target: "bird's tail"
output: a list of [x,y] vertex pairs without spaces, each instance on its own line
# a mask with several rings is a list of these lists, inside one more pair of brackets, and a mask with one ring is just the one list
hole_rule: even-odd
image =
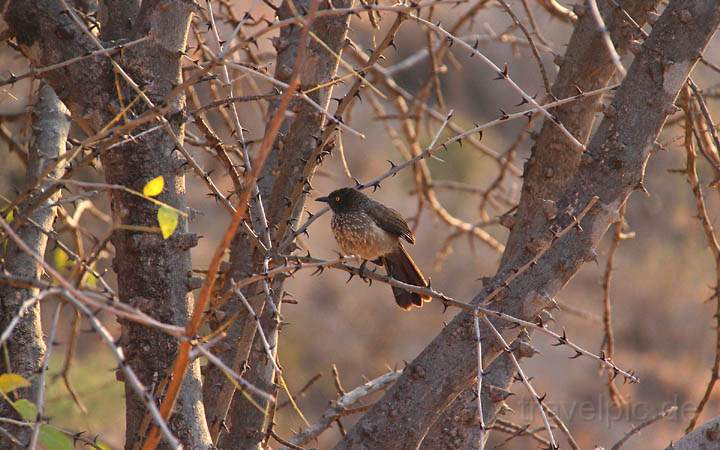
[[[428,283],[415,263],[401,243],[396,251],[385,256],[381,259],[388,275],[399,281],[409,284],[422,287],[427,287]],[[424,301],[430,301],[431,297],[410,292],[398,287],[392,287],[396,302],[402,309],[409,310],[414,305],[418,307],[422,306]]]

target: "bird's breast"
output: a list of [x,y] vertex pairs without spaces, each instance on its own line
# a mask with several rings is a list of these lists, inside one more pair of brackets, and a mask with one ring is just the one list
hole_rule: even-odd
[[395,250],[398,244],[398,238],[380,228],[372,218],[363,212],[334,214],[331,225],[335,238],[343,253],[349,255],[356,255],[367,260],[374,260]]

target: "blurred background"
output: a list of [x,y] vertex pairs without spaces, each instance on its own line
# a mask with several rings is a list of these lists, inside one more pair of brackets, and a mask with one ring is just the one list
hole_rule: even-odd
[[[563,418],[582,448],[609,447],[634,426],[674,403],[678,412],[640,433],[624,446],[629,449],[662,448],[681,436],[708,382],[715,353],[714,302],[715,265],[696,215],[695,204],[684,173],[671,172],[685,167],[681,122],[666,127],[659,140],[667,150],[655,153],[647,167],[646,186],[650,194],[633,193],[627,211],[627,230],[636,233],[634,239],[623,241],[617,253],[611,289],[616,346],[614,359],[622,368],[637,370],[641,383],[618,386],[630,404],[622,410],[611,405],[604,376],[595,361],[584,358],[570,360],[568,348],[554,348],[545,336],[536,335],[532,341],[543,354],[522,362],[539,393],[548,392],[547,403]],[[298,304],[284,307],[286,323],[280,334],[279,357],[291,391],[296,392],[317,374],[322,374],[297,400],[305,416],[313,423],[337,395],[330,367],[335,364],[346,391],[414,358],[457,312],[434,302],[407,313],[396,307],[388,285],[369,285],[340,271],[327,270],[317,276],[301,270],[285,285]],[[69,375],[88,414],[82,413],[72,400],[60,378],[50,376],[47,412],[54,424],[96,436],[110,448],[121,449],[124,426],[123,387],[115,378],[115,362],[95,334],[82,331]],[[466,302],[481,289],[481,277],[494,275],[501,255],[481,242],[463,235],[452,241],[449,252],[445,240],[454,232],[425,207],[416,226],[417,243],[410,251],[435,288]],[[454,108],[457,120],[469,127],[524,108],[512,106],[520,100],[476,58],[454,45],[441,78],[445,109],[435,101],[434,107],[443,112]],[[581,346],[598,353],[602,344],[602,284],[608,242],[599,251],[598,264],[588,262],[557,298],[563,309],[553,312],[558,324]],[[460,33],[488,36],[477,47],[499,66],[507,62],[513,79],[529,94],[543,93],[542,80],[527,45],[502,42],[505,35],[524,43],[522,35],[501,9],[489,4]],[[7,134],[0,139],[0,193],[11,200],[24,185],[24,169],[9,141],[26,142],[30,108],[39,83],[25,81],[0,89],[0,123]],[[386,172],[389,160],[403,161],[368,101],[355,104],[348,123],[368,137],[363,141],[345,134],[343,144],[350,172],[362,182]],[[453,145],[429,163],[435,181],[452,180],[483,190],[497,177],[497,163],[470,146]],[[203,237],[193,253],[193,267],[203,270],[229,220],[227,212],[209,199],[203,181],[189,174],[186,181],[190,206],[199,212],[190,229]],[[531,2],[537,25],[549,45],[540,52],[551,82],[557,70],[553,53],[562,55],[573,29]],[[407,218],[416,218],[418,204],[411,170],[385,181],[373,197],[401,212]],[[426,31],[411,21],[404,22],[396,38],[397,50],[387,49],[382,66],[391,67],[427,47]],[[483,193],[437,188],[439,199],[452,214],[472,224],[483,219],[478,209]],[[324,195],[335,188],[355,184],[345,173],[336,151],[314,176],[312,197]],[[327,215],[314,223],[300,243],[317,257],[333,259],[337,251]],[[384,16],[377,30],[363,17],[352,17],[350,38],[362,49],[382,39],[394,16]],[[514,383],[508,405],[516,412],[504,418],[522,424],[542,425],[521,383]],[[484,131],[483,143],[500,154],[510,146],[527,122],[519,119]],[[395,73],[397,83],[412,94],[422,85],[431,67],[426,58]],[[265,120],[256,105],[240,104],[240,114],[251,140],[263,137]],[[0,76],[27,71],[25,60],[6,45],[0,45]],[[54,349],[50,373],[57,374],[64,362],[71,315],[67,316]],[[284,437],[305,426],[291,407],[283,407],[277,416],[278,430]],[[712,180],[704,160],[698,162],[712,220],[718,221],[718,192],[706,186]],[[216,169],[213,178],[225,192],[232,187],[217,161],[198,150],[197,156],[206,169]],[[525,436],[503,443],[509,436],[494,432],[490,444],[510,449],[534,448],[537,444]],[[708,93],[720,82],[719,75],[700,65],[692,77]],[[467,6],[436,8],[434,19],[451,25]],[[521,179],[511,176],[502,182],[502,196],[518,201]],[[268,39],[259,40],[259,52],[272,73],[275,53]],[[97,236],[104,235],[109,225],[88,214],[84,225]],[[340,436],[336,426],[324,432],[316,446],[329,449]],[[716,389],[700,422],[720,413],[720,395]],[[523,141],[513,164],[520,169],[528,156],[532,140]],[[50,243],[47,258],[62,269],[65,256]],[[704,56],[720,64],[720,46],[716,36]],[[96,267],[112,285],[114,281],[108,257]],[[101,182],[102,173],[83,168],[76,177]],[[508,232],[497,224],[484,228],[502,243]],[[708,94],[708,105],[714,117],[720,117],[717,98]],[[236,81],[236,94],[252,93],[246,79]],[[488,207],[490,219],[496,219],[511,207]],[[250,6],[250,2],[231,2],[240,17]],[[109,214],[106,194],[97,197],[96,206]],[[520,1],[509,1],[523,21],[527,21]],[[438,126],[422,127],[426,145]],[[273,17],[265,5],[256,7],[255,16]],[[103,319],[117,337],[120,329],[111,317]],[[309,201],[306,208],[317,212],[322,205]],[[355,417],[343,418],[344,427],[351,427]]]

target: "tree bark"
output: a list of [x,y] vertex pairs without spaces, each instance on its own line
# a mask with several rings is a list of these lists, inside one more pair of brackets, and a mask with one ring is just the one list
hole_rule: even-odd
[[[568,183],[576,173],[581,155],[555,124],[545,119],[524,171],[522,193],[517,212],[512,218],[513,225],[501,262],[499,272],[514,267],[538,226],[535,222],[543,210],[543,201],[557,201]],[[577,90],[590,91],[607,86],[615,71],[596,21],[590,14],[584,14],[577,21],[552,89],[552,94],[559,99],[571,97],[577,94]],[[556,107],[553,112],[564,126],[581,142],[586,145],[602,100],[602,96],[594,96],[573,103]],[[624,14],[607,1],[599,1],[599,6],[609,33],[618,52],[625,53],[631,42],[641,37],[634,26],[630,24]],[[428,433],[428,437],[451,430],[454,436],[467,435],[466,448],[473,448],[472,443],[478,444],[472,430],[453,420],[454,411],[461,410],[466,406],[453,404]],[[649,12],[655,10],[658,0],[626,0],[619,3],[641,27],[646,23]],[[486,425],[492,426],[498,404],[490,402],[490,408],[483,412],[488,414]],[[508,384],[516,372],[513,367],[506,375],[507,381],[496,380],[500,384]],[[459,397],[454,403],[473,396],[464,395]],[[493,364],[487,369],[491,375],[495,369]]]
[[690,433],[684,436],[677,441],[670,444],[665,450],[693,450],[716,449],[720,448],[720,416],[717,416],[700,426]]
[[101,39],[108,41],[114,40],[129,36],[133,29],[134,21],[140,9],[141,4],[140,0],[105,0],[100,3],[99,16],[100,21],[103,25],[101,32]]
[[[557,204],[558,217],[538,227],[529,242],[531,248],[542,248],[552,244],[536,264],[515,279],[494,304],[496,310],[531,321],[548,304],[542,299],[556,295],[584,262],[595,259],[595,249],[610,223],[617,217],[618,208],[632,191],[640,188],[647,159],[654,148],[654,142],[668,115],[674,110],[673,101],[720,22],[720,4],[713,0],[674,0],[666,8],[630,69],[612,104],[615,114],[606,115],[579,162],[578,172],[567,185]],[[378,448],[388,449],[417,448],[435,419],[476,375],[477,365],[473,357],[475,345],[471,316],[463,312],[457,316],[409,366],[395,385],[370,410],[335,448],[339,449]],[[501,350],[491,330],[484,325],[481,330],[483,345],[483,366],[489,366]],[[581,221],[581,225],[555,241],[553,232],[573,224],[573,216],[590,203],[595,195],[600,199]],[[500,272],[472,302],[477,304],[491,291],[504,283],[511,271]],[[517,333],[506,323],[492,320],[507,340]],[[537,253],[529,249],[523,253]]]
[[[70,125],[69,112],[50,86],[44,84],[40,89],[38,101],[34,108],[33,141],[28,151],[27,183],[29,188],[35,186],[48,168],[55,167],[49,174],[54,178],[60,178],[64,172],[64,164],[57,164],[57,159],[64,154]],[[16,393],[18,397],[35,401],[37,389],[42,389],[38,375],[40,371],[46,347],[44,343],[40,313],[40,301],[27,308],[6,343],[10,366],[0,365],[0,373],[18,373],[31,382],[31,386]],[[56,215],[56,207],[50,206],[61,196],[58,192],[31,209],[22,206],[19,212],[14,212],[14,222],[18,225],[17,234],[37,255],[44,255],[48,240],[47,231],[52,230]],[[33,257],[21,251],[12,240],[7,245],[1,269],[12,277],[30,282],[40,280],[43,270]],[[0,332],[6,330],[11,320],[20,313],[23,303],[38,295],[39,288],[20,288],[9,285],[0,285]],[[8,426],[8,430],[23,442],[29,442],[29,428]],[[0,405],[0,417],[15,417],[16,413],[4,400]],[[40,182],[35,194],[28,199],[24,205],[34,205],[34,198],[41,194],[51,182]],[[0,450],[12,448],[11,442],[1,441]]]
[[[556,125],[546,119],[524,169],[522,191],[518,209],[513,218],[515,223],[511,231],[501,263],[501,268],[509,267],[527,255],[528,239],[545,228],[546,220],[543,213],[543,201],[557,202],[577,173],[582,155]],[[615,72],[615,67],[612,62],[595,19],[588,13],[582,15],[578,20],[552,90],[552,94],[559,99],[571,97],[578,93],[577,89],[587,92],[607,86]],[[559,121],[582,143],[587,142],[601,104],[602,96],[595,96],[558,107],[553,110]],[[613,42],[619,53],[625,53],[632,41],[643,38],[624,15],[607,0],[600,0],[598,4]],[[655,0],[626,0],[619,3],[641,27],[646,24],[649,12],[653,11],[659,2]]]
[[[197,236],[189,233],[187,220],[181,218],[176,232],[166,241],[158,233],[142,233],[118,229],[111,240],[117,252],[112,266],[118,277],[118,292],[120,299],[164,322],[184,326],[191,312],[193,301],[190,285],[192,273],[190,249],[197,244]],[[148,44],[134,47],[122,59],[122,66],[156,106],[165,102],[173,107],[168,119],[175,134],[182,142],[184,135],[182,112],[185,108],[185,94],[167,100],[171,90],[182,81],[180,52],[184,51],[193,9],[187,1],[143,1],[133,33],[133,39],[152,33],[157,37]],[[111,150],[102,157],[107,183],[123,185],[139,191],[152,178],[162,175],[165,181],[165,189],[158,199],[182,211],[187,209],[183,165],[185,161],[175,150],[177,144],[166,131],[160,129]],[[122,343],[129,363],[145,386],[155,386],[169,374],[177,352],[177,339],[154,329],[124,321]],[[173,415],[169,422],[171,429],[187,449],[204,449],[211,447],[202,398],[202,387],[199,361],[195,360],[189,368],[184,380]],[[113,191],[111,205],[114,221],[127,225],[157,226],[157,206],[143,199],[121,191]],[[143,424],[146,408],[130,387],[126,385],[126,448],[130,449],[138,439],[144,439]],[[141,104],[134,112],[138,115],[148,109]],[[125,98],[134,98],[134,93],[128,89]]]
[[[133,305],[163,322],[183,326],[188,319],[192,304],[189,280],[191,269],[190,248],[197,244],[197,238],[187,232],[188,223],[181,218],[176,233],[165,241],[159,235],[118,229],[111,239],[117,253],[112,264],[118,278],[120,300]],[[132,31],[121,37],[135,38],[152,34],[153,39],[125,51],[119,63],[156,106],[167,103],[173,110],[168,119],[175,134],[183,140],[182,112],[185,107],[184,94],[167,100],[170,90],[181,81],[181,52],[185,50],[188,29],[194,5],[186,0],[145,0],[138,12],[135,1],[119,10],[109,10],[107,27],[101,32],[118,39],[121,27],[113,29],[116,18],[128,19],[133,23]],[[58,0],[11,0],[3,13],[23,52],[35,67],[57,63],[98,49],[95,43],[73,20]],[[180,210],[186,209],[184,176],[182,170],[184,160],[175,153],[175,141],[163,130],[157,130],[101,154],[107,182],[141,191],[146,182],[161,174],[165,180],[165,189],[158,199]],[[95,134],[126,105],[116,95],[114,73],[107,58],[96,56],[43,75],[69,107],[75,120],[87,134]],[[148,389],[156,388],[167,375],[177,350],[177,339],[140,325],[123,322],[122,346],[129,364]],[[206,449],[211,445],[204,415],[199,364],[195,362],[187,374],[169,426],[187,449]],[[116,224],[157,227],[157,207],[151,203],[123,192],[113,191],[110,202]],[[143,435],[142,424],[146,410],[131,388],[126,386],[126,448],[131,448]],[[135,98],[135,94],[124,81],[120,81],[125,100]],[[148,109],[140,102],[128,114],[140,114]],[[134,20],[127,15],[136,13]]]
[[[435,422],[427,436],[422,442],[421,449],[432,450],[438,449],[449,450],[470,450],[478,448],[482,433],[479,420],[476,389],[465,389],[443,413],[442,417]],[[515,367],[508,353],[501,353],[490,366],[487,374],[483,378],[481,397],[483,416],[483,422],[485,427],[484,440],[489,436],[488,429],[498,414],[505,405],[504,401],[510,394],[509,390],[516,372]],[[529,337],[525,334],[519,337],[511,346],[517,359],[531,357],[535,352],[529,341]]]

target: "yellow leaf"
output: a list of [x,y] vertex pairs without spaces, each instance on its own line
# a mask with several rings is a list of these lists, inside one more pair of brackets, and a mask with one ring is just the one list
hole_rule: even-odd
[[7,223],[11,223],[14,219],[14,212],[11,208],[10,210],[6,216],[6,221]]
[[22,388],[28,387],[32,384],[22,376],[18,374],[12,373],[5,373],[0,376],[0,392],[7,394],[17,389]]
[[168,239],[173,233],[177,227],[178,223],[178,215],[176,211],[165,206],[161,206],[158,211],[157,217],[159,225],[163,238],[164,239]]
[[86,286],[91,288],[95,288],[97,285],[97,279],[94,274],[90,272],[86,272],[83,277],[82,282],[82,284]]
[[151,180],[144,186],[143,191],[143,195],[150,197],[158,196],[162,191],[164,187],[164,177],[161,175]]
[[68,254],[61,248],[57,247],[54,251],[53,256],[54,264],[56,269],[62,270],[73,264],[70,263]]

